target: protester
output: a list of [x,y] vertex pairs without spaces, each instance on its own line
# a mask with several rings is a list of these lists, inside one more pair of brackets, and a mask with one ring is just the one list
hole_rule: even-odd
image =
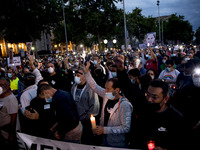
[[19,78],[17,77],[15,71],[13,69],[9,69],[11,70],[8,70],[8,77],[10,80],[10,88],[12,92],[16,95],[17,95],[18,89]]
[[131,117],[133,109],[132,105],[131,104],[126,98],[121,96],[120,94],[120,90],[118,80],[115,78],[108,79],[105,85],[105,89],[96,84],[89,71],[90,62],[87,62],[87,66],[85,68],[85,77],[87,82],[94,91],[103,98],[103,106],[101,112],[100,125],[98,126],[94,129],[93,130],[95,134],[100,135],[104,134],[106,136],[103,136],[104,140],[104,145],[106,146],[119,147],[128,147],[128,144],[126,140],[126,134],[129,133],[131,124]]
[[84,72],[83,68],[79,68],[75,73],[75,79],[74,77],[75,83],[71,89],[71,93],[73,96],[73,98],[76,103],[77,108],[79,116],[79,118],[83,126],[83,131],[81,143],[86,144],[90,144],[90,145],[94,144],[94,135],[92,131],[91,125],[90,118],[91,115],[95,116],[98,115],[99,111],[99,99],[97,94],[91,89],[86,81],[84,76]]
[[[36,59],[32,59],[27,57],[21,58],[21,66],[15,66],[8,67],[6,60],[0,59],[0,77],[9,77],[11,85],[8,89],[9,93],[14,93],[20,105],[19,113],[21,129],[17,131],[38,137],[63,141],[94,145],[118,147],[138,149],[147,149],[149,140],[155,143],[155,149],[194,149],[198,148],[199,131],[200,121],[198,108],[200,105],[198,101],[199,81],[198,65],[200,64],[199,46],[188,45],[184,45],[177,50],[177,46],[164,46],[148,47],[141,49],[135,48],[126,50],[118,49],[110,49],[100,52],[93,50],[91,54],[88,50],[82,55],[82,50],[74,52],[69,50],[68,54],[60,54],[41,56]],[[0,103],[0,124],[11,121],[8,118],[10,112]],[[97,128],[92,130],[90,118],[91,114],[95,116]],[[0,136],[0,144],[5,144],[5,139]],[[184,137],[187,142],[181,145]],[[152,112],[152,107],[159,109]],[[82,70],[86,66],[86,73]],[[170,88],[170,93],[168,90],[167,83]],[[11,106],[9,107],[15,107],[15,103]],[[0,101],[3,99],[0,94]],[[6,88],[2,87],[4,92]],[[101,113],[97,112],[101,109]],[[189,139],[184,135],[188,135]],[[157,80],[158,78],[164,81]],[[96,103],[98,99],[99,103]]]
[[69,93],[65,91],[55,89],[48,84],[41,84],[38,88],[37,92],[40,98],[48,99],[52,99],[52,101],[54,112],[56,115],[56,120],[57,122],[52,126],[50,130],[54,133],[54,137],[59,140],[71,142],[80,143],[81,141],[82,129],[82,125],[79,119],[77,108],[74,99],[73,101],[73,96]]
[[174,93],[172,100],[171,100],[174,107],[176,107],[183,115],[188,132],[186,135],[189,137],[185,146],[187,146],[187,149],[199,149],[200,127],[199,123],[200,119],[199,114],[200,114],[199,110],[200,102],[198,98],[199,97],[200,85],[200,68],[198,65],[193,71],[191,77],[192,75],[192,84],[188,84],[186,85],[182,88]]
[[18,102],[15,96],[10,90],[10,83],[9,79],[3,78],[5,77],[0,77],[0,146],[6,146],[1,148],[5,149],[12,149],[16,148],[16,122],[18,110]]
[[142,119],[141,128],[141,132],[144,136],[144,143],[143,148],[147,147],[148,140],[149,141],[154,141],[155,143],[155,149],[181,149],[182,145],[182,141],[184,140],[183,135],[184,137],[184,126],[183,117],[180,112],[178,112],[175,108],[170,105],[166,105],[169,99],[169,87],[167,83],[157,79],[158,80],[153,80],[150,84],[145,96],[146,96],[147,103],[145,107],[146,109],[144,117]]

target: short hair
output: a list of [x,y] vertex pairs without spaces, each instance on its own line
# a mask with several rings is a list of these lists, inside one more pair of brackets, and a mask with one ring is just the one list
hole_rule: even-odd
[[43,95],[43,93],[46,89],[47,90],[53,89],[51,88],[53,87],[48,84],[40,84],[38,87],[37,91],[37,95]]
[[134,68],[134,69],[129,70],[128,75],[136,76],[140,77],[141,73],[140,75],[140,72],[138,68]]
[[173,66],[174,65],[174,61],[172,59],[168,59],[166,62],[166,64],[169,64]]
[[5,80],[6,81],[6,85],[10,85],[10,81],[9,78],[4,77],[0,77],[0,80]]
[[47,80],[43,79],[39,81],[38,84],[39,85],[43,82],[49,82]]
[[24,76],[24,83],[26,86],[30,86],[35,84],[35,80],[36,78],[34,74],[30,73],[25,73]]
[[146,92],[150,84],[150,83],[152,80],[151,76],[149,74],[145,74],[143,75],[139,78],[139,79],[141,86],[142,90]]
[[150,86],[154,87],[158,87],[162,89],[162,93],[164,98],[169,95],[170,88],[168,84],[169,83],[167,83],[160,79],[155,79],[150,82]]
[[188,62],[184,64],[184,65],[185,68],[189,68],[194,69],[195,68],[195,64],[193,62],[189,61]]
[[106,81],[108,82],[112,82],[113,83],[113,87],[112,85],[113,89],[119,88],[119,80],[116,78],[111,78]]
[[164,54],[163,58],[164,56],[167,57],[169,60],[169,55],[165,54]]

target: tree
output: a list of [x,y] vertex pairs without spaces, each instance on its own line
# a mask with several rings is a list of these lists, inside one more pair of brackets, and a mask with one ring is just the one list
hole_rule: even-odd
[[151,17],[147,17],[143,16],[141,12],[142,12],[142,9],[140,9],[136,7],[132,12],[127,15],[127,27],[129,34],[129,38],[131,39],[135,36],[141,43],[144,39],[145,35],[149,32],[155,32],[155,19]]
[[195,35],[195,39],[196,37],[195,42],[196,44],[200,44],[200,27],[196,30]]
[[[120,12],[115,5],[114,1],[115,2],[122,1],[120,0],[98,0],[100,1],[92,0],[70,0],[69,5],[65,6],[67,28],[68,40],[71,40],[72,42],[77,44],[82,42],[83,43],[88,46],[90,46],[94,43],[99,43],[100,48],[101,47],[101,43],[104,38],[109,38],[115,36],[116,29]],[[60,31],[59,27],[54,30],[55,35],[60,32]],[[91,37],[93,38],[88,39],[88,34],[94,35]]]
[[41,31],[44,31],[49,32],[51,28],[55,26],[58,21],[59,23],[60,19],[60,15],[62,18],[61,7],[61,2],[57,0],[5,0],[7,1],[2,1],[1,6],[0,13],[1,17],[0,20],[1,22],[0,29],[2,37],[6,39],[7,41],[16,43],[18,42],[35,41],[36,39],[40,39],[41,33]]
[[172,40],[176,42],[177,41],[186,43],[190,43],[193,39],[193,35],[192,26],[189,22],[190,21],[184,20],[184,16],[179,15],[178,17],[177,14],[172,14],[167,23],[166,33],[165,34],[165,38],[168,40]]

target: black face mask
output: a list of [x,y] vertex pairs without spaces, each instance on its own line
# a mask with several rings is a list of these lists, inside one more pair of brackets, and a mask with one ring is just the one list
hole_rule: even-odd
[[147,107],[149,110],[154,112],[160,110],[161,108],[160,103],[147,103]]

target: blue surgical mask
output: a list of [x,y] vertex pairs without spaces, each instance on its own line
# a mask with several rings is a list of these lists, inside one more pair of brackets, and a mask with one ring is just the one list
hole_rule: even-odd
[[75,62],[75,65],[78,66],[79,64],[79,62]]
[[48,100],[48,98],[45,99],[47,103],[51,103],[53,98],[51,96]]
[[117,72],[111,72],[113,78],[117,77]]
[[110,93],[105,93],[105,97],[108,99],[113,100],[115,97],[112,92],[108,92]]
[[170,72],[171,70],[170,66],[169,68],[168,66],[166,69],[167,72]]
[[131,83],[134,84],[135,84],[135,81],[131,80]]
[[12,73],[8,73],[8,77],[11,78],[12,78]]

